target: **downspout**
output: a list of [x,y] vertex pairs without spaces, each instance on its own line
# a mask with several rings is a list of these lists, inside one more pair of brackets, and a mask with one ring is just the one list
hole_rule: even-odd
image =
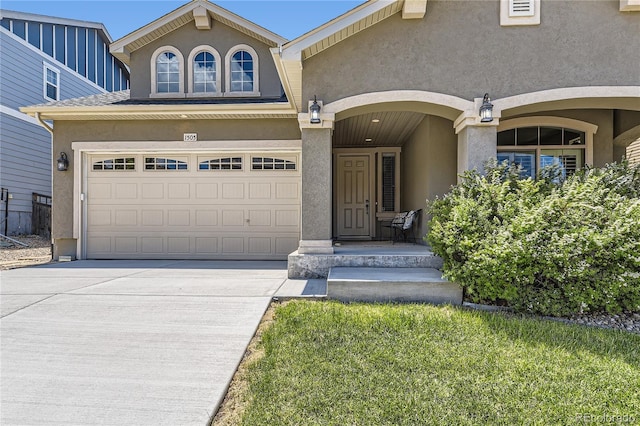
[[42,119],[39,112],[35,112],[35,117],[40,124],[53,136],[53,128],[43,120]]
[[[35,116],[36,120],[51,134],[52,142],[52,149],[51,153],[53,154],[53,128],[41,118],[40,113],[36,111]],[[50,253],[53,260],[54,248],[53,239],[50,234],[51,244]],[[53,197],[53,167],[52,165],[51,174],[51,194]],[[51,160],[53,160],[53,156],[52,154]]]

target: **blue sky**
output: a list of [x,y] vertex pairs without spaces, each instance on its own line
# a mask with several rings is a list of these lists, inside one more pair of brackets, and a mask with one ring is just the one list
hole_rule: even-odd
[[[0,0],[0,8],[5,9],[103,23],[114,40],[118,39],[166,14],[188,2],[188,0],[180,1],[135,0],[121,1],[90,0],[74,1],[62,1]],[[364,2],[365,1],[329,0],[236,0],[234,1],[213,1],[218,5],[290,40],[295,38],[338,16]]]

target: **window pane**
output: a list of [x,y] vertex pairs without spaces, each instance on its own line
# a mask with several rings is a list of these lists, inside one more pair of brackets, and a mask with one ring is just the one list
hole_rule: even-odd
[[10,21],[8,18],[4,18],[0,20],[0,25],[4,28],[8,30],[10,29]]
[[535,152],[502,151],[497,153],[497,159],[500,164],[506,161],[510,164],[519,165],[522,169],[520,175],[522,178],[535,177],[536,171]]
[[579,132],[572,130],[564,129],[564,145],[573,145],[584,144],[586,143],[585,134],[584,132]]
[[98,38],[97,43],[98,43],[97,50],[97,84],[102,87],[105,87],[105,77],[104,73],[105,61],[105,45],[102,40],[103,39]]
[[526,127],[517,129],[517,145],[519,146],[538,145],[538,127]]
[[96,81],[96,67],[95,63],[96,59],[96,49],[95,51],[96,34],[95,30],[89,30],[88,37],[88,73],[87,78],[94,82]]
[[560,128],[540,127],[540,145],[562,145],[562,129]]
[[15,34],[21,38],[24,39],[26,38],[26,23],[23,21],[18,20],[14,20],[13,23],[13,30],[14,34]]
[[29,43],[37,48],[40,48],[40,23],[30,22],[28,24],[28,39]]
[[44,24],[42,29],[43,33],[43,41],[42,50],[48,55],[53,57],[53,24]]
[[566,149],[564,150],[542,150],[541,152],[540,163],[541,167],[555,165],[560,168],[560,178],[563,179],[575,173],[576,171],[584,166],[584,149]]
[[77,72],[83,76],[86,76],[86,32],[84,28],[78,28],[77,43],[78,47],[77,52]]
[[55,58],[62,63],[65,63],[65,27],[60,25],[55,25]]
[[54,100],[57,100],[57,88],[54,86],[50,84],[48,84],[46,85],[47,93],[47,97]]
[[497,145],[500,146],[511,146],[515,145],[515,129],[504,131],[498,133],[497,138]]
[[67,53],[67,66],[75,71],[77,69],[76,66],[76,31],[75,27],[67,27],[67,47],[66,45]]
[[382,211],[395,211],[395,156],[391,155],[384,155],[382,158]]
[[106,70],[105,87],[107,91],[112,91],[113,89],[113,62],[107,51],[106,58]]

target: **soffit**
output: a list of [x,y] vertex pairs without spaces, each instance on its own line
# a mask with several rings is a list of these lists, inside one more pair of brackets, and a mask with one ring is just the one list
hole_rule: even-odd
[[[424,118],[425,114],[417,112],[403,111],[385,111],[383,112],[373,112],[347,118],[336,122],[333,137],[334,147],[361,147],[384,146],[402,146],[414,132],[416,128]],[[376,123],[372,122],[375,119],[380,121]],[[365,141],[370,138],[370,142]]]
[[301,53],[303,61],[327,49],[345,39],[372,26],[381,21],[401,11],[403,5],[403,1],[391,2],[385,7],[341,28],[336,28],[337,31],[330,34],[320,39],[313,44],[303,49]]

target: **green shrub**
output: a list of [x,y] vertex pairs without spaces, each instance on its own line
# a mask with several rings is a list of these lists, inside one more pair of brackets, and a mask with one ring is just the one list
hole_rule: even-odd
[[602,169],[587,169],[558,184],[553,184],[558,175],[552,170],[545,170],[537,180],[519,178],[519,169],[493,163],[487,165],[486,175],[482,176],[476,172],[467,172],[449,194],[430,203],[430,231],[427,238],[435,253],[443,258],[445,275],[463,286],[468,298],[476,302],[507,303],[517,310],[550,315],[563,315],[584,311],[640,311],[640,174],[640,167],[630,167],[626,162],[610,165]]

